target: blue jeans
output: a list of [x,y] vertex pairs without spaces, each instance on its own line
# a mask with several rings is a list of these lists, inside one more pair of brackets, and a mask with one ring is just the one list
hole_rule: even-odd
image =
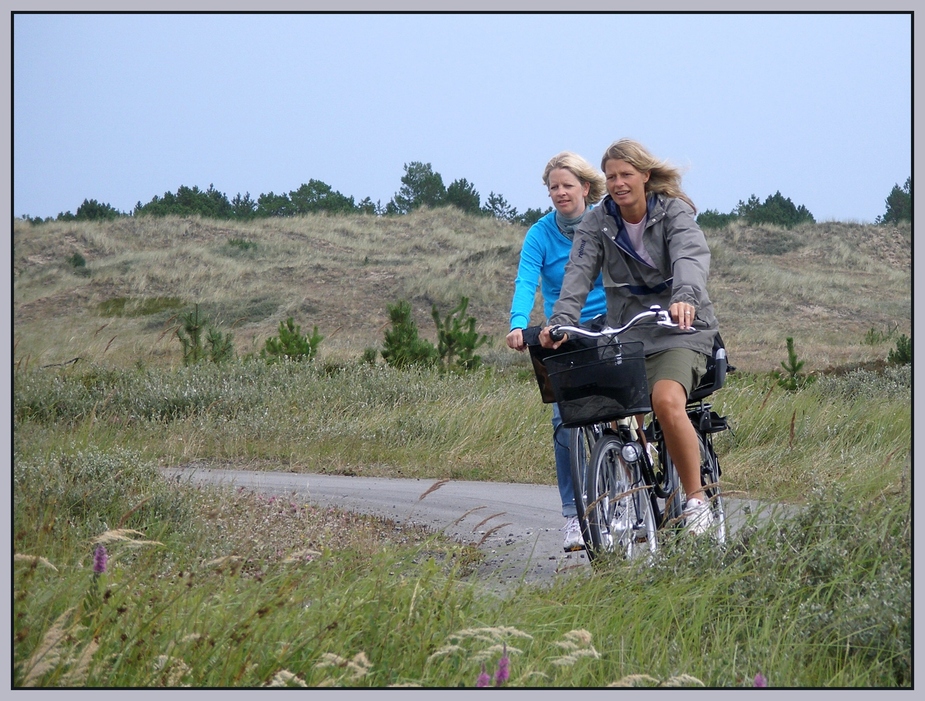
[[562,427],[562,420],[559,408],[557,403],[552,403],[552,416],[554,451],[558,486],[562,507],[562,516],[567,517],[577,516],[571,471],[569,442],[569,430]]

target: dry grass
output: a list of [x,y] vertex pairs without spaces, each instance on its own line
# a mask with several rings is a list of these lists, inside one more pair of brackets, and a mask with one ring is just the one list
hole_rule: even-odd
[[[102,223],[51,223],[35,226],[17,220],[14,227],[14,307],[15,361],[29,366],[66,362],[76,357],[119,365],[179,363],[179,344],[174,333],[179,313],[199,303],[205,316],[233,335],[238,353],[258,352],[289,315],[308,332],[315,325],[323,337],[321,356],[356,357],[367,348],[380,347],[388,321],[386,305],[409,299],[422,336],[433,337],[432,304],[445,312],[467,295],[480,333],[491,334],[498,356],[509,352],[501,345],[508,329],[509,305],[524,227],[442,209],[395,217],[321,215],[240,223],[187,218],[125,219]],[[868,329],[911,333],[911,227],[884,227],[828,222],[790,230],[736,225],[707,233],[713,252],[710,291],[733,362],[744,370],[764,371],[777,368],[786,357],[786,336],[793,336],[809,371],[884,358],[888,349],[863,344]],[[139,315],[105,316],[100,306],[121,299],[131,306],[177,297],[184,306]],[[87,263],[79,269],[67,261],[78,253]]]

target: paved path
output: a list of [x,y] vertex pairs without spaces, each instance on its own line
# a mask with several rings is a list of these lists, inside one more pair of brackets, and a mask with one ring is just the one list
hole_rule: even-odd
[[[357,477],[315,474],[217,469],[194,467],[162,468],[169,477],[194,483],[229,484],[268,494],[293,494],[311,503],[387,518],[398,523],[422,525],[462,541],[479,544],[486,557],[479,573],[479,581],[497,592],[521,581],[528,583],[547,583],[566,572],[574,572],[588,567],[586,553],[564,553],[562,546],[564,520],[560,513],[558,491],[555,486],[469,481]],[[757,502],[727,498],[727,520],[729,533],[740,527],[748,513],[763,512]]]

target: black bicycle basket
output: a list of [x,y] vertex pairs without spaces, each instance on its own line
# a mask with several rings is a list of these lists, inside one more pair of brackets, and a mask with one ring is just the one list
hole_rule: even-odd
[[651,411],[642,342],[613,343],[603,340],[593,347],[546,357],[544,361],[555,398],[559,406],[564,427],[573,427],[602,422]]

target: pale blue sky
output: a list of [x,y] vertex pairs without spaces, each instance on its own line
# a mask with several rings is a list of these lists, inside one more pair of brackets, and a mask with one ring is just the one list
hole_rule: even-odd
[[545,162],[560,150],[574,150],[596,164],[611,141],[628,135],[686,169],[683,185],[700,209],[730,210],[754,193],[762,200],[778,191],[822,220],[871,221],[884,213],[886,195],[912,173],[912,20],[910,14],[456,14],[200,14],[15,14],[13,21],[13,214],[46,217],[77,209],[84,199],[96,199],[123,211],[184,186],[214,187],[228,195],[290,192],[314,178],[351,197],[387,203],[398,191],[406,162],[429,162],[447,184],[462,177],[472,182],[484,200],[493,190],[520,211],[550,205],[540,178]]

